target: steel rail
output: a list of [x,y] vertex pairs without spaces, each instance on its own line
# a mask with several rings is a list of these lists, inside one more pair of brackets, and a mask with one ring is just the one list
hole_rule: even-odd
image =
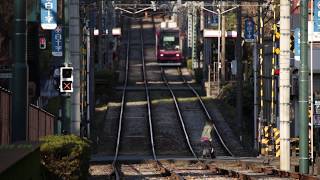
[[197,97],[201,105],[202,109],[205,113],[207,117],[212,123],[214,129],[221,143],[225,149],[228,153],[229,155],[234,156],[234,155],[231,151],[227,146],[221,136],[220,133],[215,125],[214,120],[211,116],[204,103],[202,99],[196,90],[188,83],[184,77],[180,68],[178,68],[178,70],[179,74],[183,81],[190,89]]
[[178,101],[171,87],[170,86],[165,74],[165,70],[161,67],[161,72],[162,78],[165,83],[166,86],[170,92],[172,97],[173,98],[176,109],[179,119],[180,123],[181,123],[184,134],[187,141],[188,146],[190,151],[195,158],[199,161],[199,159],[197,155],[196,155],[190,142],[190,140],[187,132],[186,129],[182,114],[179,106]]
[[[122,96],[120,113],[119,118],[118,132],[117,137],[116,150],[114,158],[112,164],[113,169],[113,173],[112,174],[114,173],[117,180],[121,178],[120,177],[119,171],[116,164],[119,152],[120,141],[121,137],[122,123],[124,111],[126,98],[126,91],[128,83],[129,62],[130,43],[130,33],[128,33],[127,47],[126,52],[126,62],[125,75],[125,79],[123,87]],[[130,30],[130,27],[129,28]]]
[[[174,177],[177,179],[183,179],[180,175],[171,170],[164,167],[160,161],[158,161],[156,156],[155,149],[154,141],[153,136],[154,138],[153,132],[152,121],[151,106],[151,102],[149,92],[147,77],[145,65],[144,50],[143,35],[142,30],[143,32],[143,28],[142,27],[140,33],[141,47],[142,51],[141,52],[142,57],[143,79],[145,85],[145,89],[148,107],[148,119],[150,131],[150,138],[152,149],[153,157],[158,169],[160,169],[162,175],[166,177],[171,176],[169,177]],[[119,151],[121,132],[123,115],[124,114],[125,100],[125,96],[128,82],[129,62],[130,37],[130,35],[129,34],[127,43],[126,62],[126,72],[124,85],[122,95],[121,109],[119,119],[118,135],[117,139],[116,150],[115,156],[112,164],[113,170],[113,171],[110,176],[114,175],[116,180],[119,180],[121,175],[121,171],[118,163],[117,162],[118,155]]]
[[[153,129],[152,120],[151,101],[148,83],[147,73],[145,60],[144,53],[144,49],[143,30],[143,23],[141,23],[141,46],[142,52],[141,50],[142,58],[143,78],[145,86],[146,96],[147,99],[148,115],[149,128],[150,136],[151,146],[154,160],[158,169],[160,169],[162,175],[168,177],[168,176],[173,177],[174,177],[177,179],[183,179],[180,175],[174,172],[174,171],[164,167],[163,165],[157,158],[155,150],[154,136]],[[155,27],[153,15],[152,17],[153,31],[155,28],[154,29],[154,25]]]
[[149,89],[148,84],[146,69],[146,65],[144,55],[144,48],[143,31],[143,23],[140,19],[140,25],[141,29],[140,31],[141,49],[142,69],[143,73],[143,78],[145,90],[147,103],[148,117],[149,129],[150,137],[152,152],[154,160],[158,161],[156,156],[154,139],[152,121],[151,104]]

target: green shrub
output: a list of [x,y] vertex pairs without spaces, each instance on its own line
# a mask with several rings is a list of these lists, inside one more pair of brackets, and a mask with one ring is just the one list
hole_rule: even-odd
[[[243,110],[244,114],[248,115],[254,113],[252,112],[253,108],[253,87],[251,83],[249,82],[244,82],[243,85],[243,94],[242,92],[243,100]],[[223,102],[224,102],[231,105],[235,108],[236,108],[236,103],[237,89],[237,85],[236,83],[232,84],[231,83],[229,84],[224,85],[221,91],[222,92],[219,96],[219,99],[223,100]]]
[[41,139],[42,143],[40,149],[41,162],[44,173],[45,179],[86,179],[88,175],[89,162],[90,154],[90,149],[89,142],[82,139],[74,135],[66,135],[62,136],[48,136]]
[[202,69],[200,69],[196,68],[195,70],[194,68],[196,82],[201,83],[201,82],[203,78],[203,76]]

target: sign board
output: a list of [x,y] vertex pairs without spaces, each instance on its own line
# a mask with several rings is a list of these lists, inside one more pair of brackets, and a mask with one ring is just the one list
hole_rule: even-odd
[[100,35],[99,34],[99,29],[94,29],[94,36]]
[[295,46],[294,51],[294,58],[296,61],[300,61],[300,28],[296,28],[294,31],[294,48]]
[[309,21],[308,22],[308,41],[311,42],[320,42],[320,0],[314,0],[314,7],[313,5],[314,11],[313,22]]
[[[121,28],[113,28],[112,31],[112,35],[116,36],[120,36],[121,34]],[[105,33],[106,31],[106,35],[108,35],[108,29],[106,29]]]
[[254,20],[253,22],[252,18],[249,18],[245,20],[245,29],[244,34],[245,42],[253,42],[255,41],[254,32]]
[[52,54],[53,56],[57,56],[59,57],[63,56],[63,31],[61,26],[56,26],[58,27],[54,30],[53,30],[51,34],[52,34]]
[[320,42],[320,32],[316,32],[312,31],[314,28],[314,24],[310,21],[308,21],[308,41],[311,42]]
[[219,16],[216,14],[212,14],[214,15],[208,16],[208,25],[213,26],[218,26],[219,20]]
[[319,126],[320,126],[320,100],[315,100],[314,107],[314,125]]
[[314,125],[318,127],[320,127],[320,115],[314,115]]
[[320,32],[320,0],[314,0],[314,8],[313,6],[314,10],[314,24],[313,22],[314,27],[314,29],[313,27],[314,32]]
[[[208,29],[204,29],[203,32],[203,37],[221,37],[221,31],[217,30]],[[233,38],[237,37],[237,32],[235,31],[226,31],[225,33],[225,37],[233,37]]]
[[0,72],[0,79],[8,79],[12,78],[12,73],[10,72],[4,73]]
[[117,36],[121,36],[121,28],[113,28],[112,31],[112,35]]
[[46,30],[52,30],[56,29],[57,25],[57,0],[41,0],[40,8],[41,10],[41,27]]
[[320,100],[315,100],[314,107],[314,114],[320,115]]

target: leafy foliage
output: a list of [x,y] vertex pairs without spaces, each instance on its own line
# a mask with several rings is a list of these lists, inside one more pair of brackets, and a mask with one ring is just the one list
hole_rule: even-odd
[[41,143],[40,151],[41,159],[41,163],[46,173],[45,172],[46,179],[86,179],[88,175],[89,162],[90,154],[90,147],[88,142],[74,135],[67,135],[63,136],[48,136],[41,139],[42,145]]
[[[249,115],[247,114],[252,114],[253,104],[253,87],[250,82],[245,82],[243,85],[243,94],[242,92],[243,100],[243,114]],[[222,92],[219,96],[219,98],[223,100],[226,103],[232,105],[235,109],[236,103],[236,99],[237,91],[236,84],[228,84],[223,87]]]
[[95,72],[95,93],[96,99],[101,99],[103,102],[105,98],[111,98],[106,96],[113,94],[113,88],[115,85],[118,79],[118,75],[115,72],[106,70],[104,71],[99,71]]
[[13,1],[3,0],[1,0],[0,3],[0,62],[1,64],[6,63],[8,63],[9,59],[9,44],[11,36],[11,33],[13,29]]

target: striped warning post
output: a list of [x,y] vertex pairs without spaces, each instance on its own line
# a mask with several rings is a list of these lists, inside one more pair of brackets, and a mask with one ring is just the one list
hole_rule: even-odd
[[280,130],[277,128],[273,128],[273,136],[274,140],[275,154],[276,157],[280,157]]
[[270,136],[271,138],[270,133],[270,126],[265,126],[264,125],[263,130],[261,141],[261,155],[269,155],[269,153],[271,150],[270,145],[269,147],[270,141]]

